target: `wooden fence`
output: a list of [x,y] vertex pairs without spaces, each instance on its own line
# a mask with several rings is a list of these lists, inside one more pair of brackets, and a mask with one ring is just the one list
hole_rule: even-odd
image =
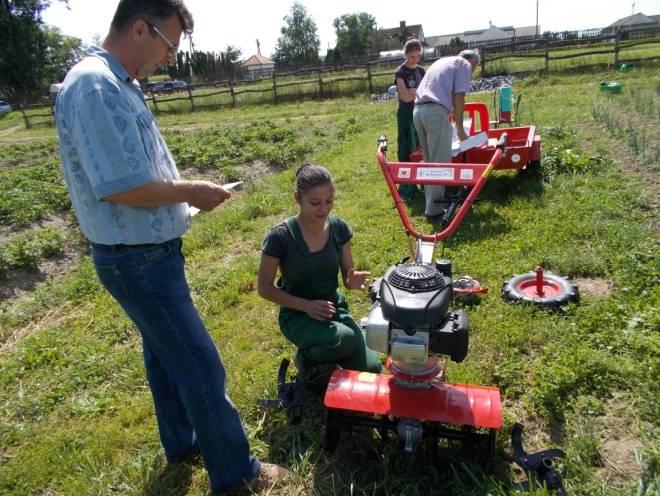
[[[189,85],[182,97],[180,91],[178,95],[153,93],[147,96],[147,100],[152,104],[156,112],[160,112],[165,104],[176,102],[187,101],[190,106],[190,110],[194,110],[212,107],[219,107],[219,103],[199,103],[200,100],[207,100],[212,97],[225,96],[229,105],[235,106],[241,102],[243,94],[270,94],[259,101],[264,103],[269,102],[275,104],[298,98],[301,92],[286,93],[285,88],[299,88],[312,86],[313,90],[306,90],[303,94],[316,95],[319,99],[332,97],[344,93],[355,93],[354,89],[344,92],[331,88],[338,84],[348,82],[363,82],[370,94],[375,92],[377,77],[389,77],[393,80],[393,67],[401,62],[368,63],[364,65],[344,66],[339,70],[335,68],[321,68],[307,69],[286,73],[273,73],[270,78],[253,81],[234,82],[230,81],[198,84]],[[382,65],[389,66],[387,70],[382,69]],[[361,74],[348,75],[352,72]]]
[[[481,59],[481,74],[488,74],[488,65],[500,60],[519,58],[544,59],[544,71],[549,72],[550,68],[550,62],[594,55],[613,54],[612,64],[616,66],[623,62],[639,62],[638,59],[621,60],[620,53],[623,49],[627,49],[643,45],[660,44],[660,27],[646,31],[650,36],[644,39],[632,39],[628,37],[630,32],[622,32],[584,39],[553,41],[549,39],[541,41],[520,41],[508,44],[499,44],[493,47],[480,47]],[[602,48],[563,55],[552,55],[551,51],[561,48],[575,48],[587,45],[604,44],[612,43],[612,48]],[[644,59],[651,60],[660,59],[660,51],[658,56]]]
[[[268,78],[252,81],[223,81],[189,85],[186,89],[173,93],[161,94],[157,93],[147,94],[146,98],[156,113],[182,110],[178,102],[187,102],[191,111],[207,108],[217,108],[223,106],[235,106],[248,101],[252,103],[277,103],[305,98],[329,98],[364,91],[369,93],[382,92],[393,83],[393,68],[402,62],[398,59],[372,61],[362,64],[334,67],[309,68],[285,73],[275,73]],[[481,47],[481,75],[486,76],[497,70],[497,64],[508,59],[544,59],[543,67],[535,70],[550,72],[550,62],[594,55],[612,54],[611,64],[617,66],[622,63],[637,63],[639,59],[623,59],[620,55],[622,50],[643,45],[660,44],[660,27],[651,32],[651,37],[643,39],[622,39],[621,33],[574,40],[553,40],[519,41],[512,43]],[[53,117],[52,105],[32,105],[20,107],[27,127],[30,127],[30,120],[36,118]],[[561,55],[552,54],[559,49],[574,48],[597,44],[594,49]],[[35,114],[27,113],[31,109],[48,109],[47,113]],[[660,49],[657,56],[646,57],[642,60],[660,60]],[[361,84],[340,87],[341,83],[357,83]],[[424,62],[429,64],[438,58],[427,58]],[[256,98],[249,97],[257,94]],[[508,73],[515,74],[515,70]]]

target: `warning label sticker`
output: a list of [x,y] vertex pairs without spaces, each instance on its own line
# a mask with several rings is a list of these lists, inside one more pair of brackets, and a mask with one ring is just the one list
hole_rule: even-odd
[[460,179],[465,180],[472,180],[474,176],[473,170],[471,169],[461,169],[460,172]]
[[453,180],[455,176],[455,168],[432,167],[418,167],[417,170],[417,179],[446,179]]

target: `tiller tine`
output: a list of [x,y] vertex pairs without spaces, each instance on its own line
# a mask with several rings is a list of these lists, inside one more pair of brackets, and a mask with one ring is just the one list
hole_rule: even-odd
[[263,408],[276,408],[280,407],[287,410],[291,424],[296,425],[300,423],[303,413],[303,395],[304,383],[298,381],[290,382],[286,382],[287,371],[290,364],[289,360],[285,358],[281,363],[278,372],[278,395],[277,399],[260,399],[257,404]]
[[549,449],[530,454],[525,451],[522,445],[522,434],[524,426],[520,423],[516,423],[513,428],[512,433],[512,445],[515,462],[527,473],[530,480],[526,484],[528,488],[533,479],[540,488],[544,486],[550,490],[554,490],[558,496],[568,496],[563,486],[561,476],[555,468],[553,459],[559,457],[564,457],[563,451],[559,449]]

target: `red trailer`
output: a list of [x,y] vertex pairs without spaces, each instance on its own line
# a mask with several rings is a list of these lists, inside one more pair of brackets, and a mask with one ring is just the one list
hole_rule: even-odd
[[[541,155],[541,137],[536,134],[535,126],[528,126],[512,127],[504,129],[491,129],[487,105],[483,103],[478,102],[465,104],[465,112],[472,120],[469,136],[473,136],[481,132],[487,132],[488,142],[480,147],[473,148],[461,153],[452,159],[453,163],[476,163],[487,164],[493,155],[498,141],[505,132],[508,136],[508,143],[506,153],[494,168],[498,170],[507,169],[523,169],[536,166],[540,163]],[[422,149],[418,147],[410,156],[410,162],[419,162],[423,161]]]

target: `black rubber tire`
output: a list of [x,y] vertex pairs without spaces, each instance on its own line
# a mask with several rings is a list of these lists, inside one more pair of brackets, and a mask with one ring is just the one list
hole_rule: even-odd
[[542,169],[540,160],[530,160],[524,169],[518,169],[518,174],[521,178],[530,179],[536,179],[542,177]]
[[541,161],[540,159],[538,160],[530,160],[525,169],[526,170],[530,172],[536,172],[540,171],[541,165]]
[[523,287],[533,284],[536,280],[536,272],[530,272],[520,275],[515,276],[511,279],[504,282],[502,289],[502,294],[505,300],[512,302],[519,302],[535,304],[547,308],[558,308],[572,302],[578,303],[579,299],[579,292],[577,286],[566,277],[556,275],[548,271],[544,271],[543,278],[546,283],[557,289],[557,293],[546,297],[540,297],[529,294],[523,291]]

